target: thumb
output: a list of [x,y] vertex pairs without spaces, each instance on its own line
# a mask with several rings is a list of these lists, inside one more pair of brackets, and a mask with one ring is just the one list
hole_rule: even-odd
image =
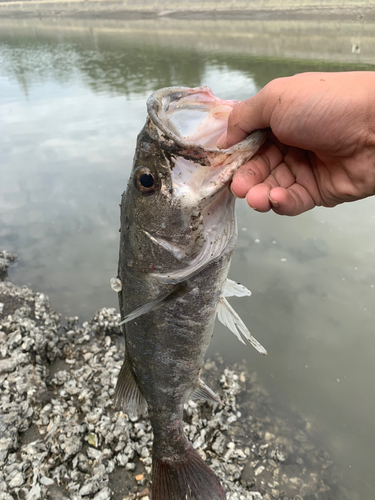
[[216,145],[218,149],[225,149],[226,145],[226,143],[227,131],[226,131],[222,133],[218,140]]
[[[270,125],[268,120],[264,118],[265,94],[264,89],[263,89],[252,97],[242,102],[235,106],[229,116],[225,142],[221,142],[221,147],[226,148],[230,147],[246,138],[251,132],[257,129],[263,129],[269,127]],[[221,136],[219,142],[222,140],[223,136]]]

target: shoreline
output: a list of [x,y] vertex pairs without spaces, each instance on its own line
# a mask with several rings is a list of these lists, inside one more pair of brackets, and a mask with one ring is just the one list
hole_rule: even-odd
[[[2,280],[0,284],[0,372],[3,380],[0,389],[2,408],[0,415],[0,500],[13,500],[14,494],[27,500],[49,499],[60,500],[134,500],[138,498],[149,500],[151,472],[152,432],[148,419],[131,417],[113,407],[113,394],[124,353],[124,344],[118,323],[119,316],[114,309],[103,308],[91,319],[80,324],[78,317],[67,318],[64,325],[59,315],[51,309],[47,295]],[[185,410],[184,429],[190,441],[219,477],[227,494],[227,500],[294,500],[305,497],[329,500],[358,500],[356,493],[346,491],[330,457],[317,442],[311,423],[290,411],[276,410],[271,399],[254,373],[241,363],[226,368],[221,356],[205,363],[203,378],[220,396],[226,405],[190,401]]]

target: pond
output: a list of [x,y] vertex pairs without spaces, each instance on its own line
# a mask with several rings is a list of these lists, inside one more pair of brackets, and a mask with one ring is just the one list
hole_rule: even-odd
[[[307,71],[374,70],[375,52],[371,52],[365,25],[317,25],[305,27],[238,21],[193,21],[144,21],[116,23],[111,21],[1,20],[0,37],[0,248],[18,253],[18,264],[9,271],[9,280],[47,293],[55,310],[65,316],[79,315],[82,321],[90,318],[100,307],[117,307],[117,298],[108,285],[111,277],[116,275],[119,237],[119,203],[131,168],[136,138],[146,118],[145,100],[154,89],[174,85],[193,86],[208,85],[219,98],[246,99],[273,78]],[[231,301],[255,337],[268,349],[268,357],[262,357],[249,346],[245,348],[223,327],[217,323],[209,354],[219,352],[228,364],[242,359],[257,373],[277,405],[295,410],[313,425],[321,448],[329,452],[345,479],[346,487],[362,500],[372,500],[375,483],[373,471],[375,460],[375,363],[374,307],[375,295],[375,198],[330,209],[317,209],[292,219],[251,211],[243,200],[237,203],[239,239],[229,276],[252,289],[252,298]]]

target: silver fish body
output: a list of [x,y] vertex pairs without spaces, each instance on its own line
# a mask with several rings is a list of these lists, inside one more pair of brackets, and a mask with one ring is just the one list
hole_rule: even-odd
[[[235,147],[223,152],[199,139],[196,125],[184,133],[188,119],[192,116],[205,135],[210,128],[204,120],[214,119],[215,134],[207,140],[212,143],[225,128],[227,117],[235,102],[218,100],[207,88],[169,88],[155,92],[148,101],[148,117],[145,126],[139,135],[132,173],[121,203],[121,233],[118,277],[122,285],[119,297],[125,340],[125,358],[116,389],[116,402],[130,413],[145,413],[146,409],[154,431],[152,490],[152,500],[217,500],[225,498],[225,493],[216,477],[187,440],[182,429],[183,405],[193,396],[215,399],[215,395],[200,379],[200,373],[212,335],[216,313],[222,299],[230,262],[237,236],[234,207],[235,199],[227,187],[235,170],[252,156],[264,140],[264,134],[259,131]],[[218,128],[214,117],[220,116],[222,122]]]

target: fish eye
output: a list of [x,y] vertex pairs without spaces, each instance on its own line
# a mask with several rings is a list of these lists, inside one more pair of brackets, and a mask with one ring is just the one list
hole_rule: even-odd
[[150,194],[154,192],[157,186],[156,178],[154,173],[147,167],[140,167],[135,174],[135,182],[136,186],[140,192],[146,194]]

